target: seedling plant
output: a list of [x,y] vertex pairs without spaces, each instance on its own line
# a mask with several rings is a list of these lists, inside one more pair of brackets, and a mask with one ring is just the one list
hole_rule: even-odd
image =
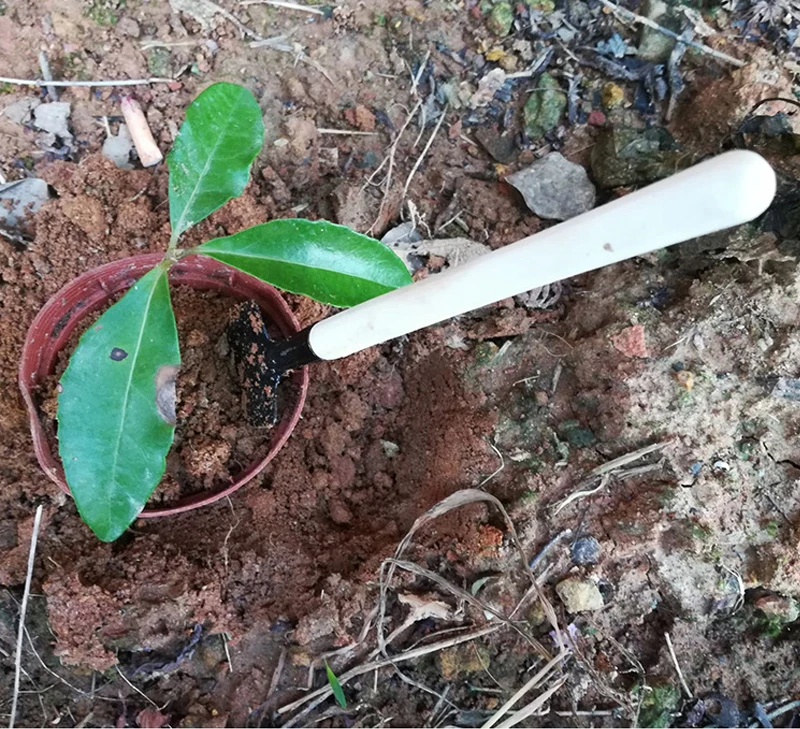
[[181,362],[176,324],[170,297],[167,272],[175,262],[187,255],[204,255],[280,288],[339,308],[352,306],[411,282],[405,264],[392,251],[375,240],[330,222],[295,219],[274,220],[188,249],[179,247],[183,233],[244,191],[252,164],[263,145],[264,129],[258,102],[247,89],[231,83],[217,83],[204,90],[187,109],[186,117],[168,157],[171,237],[163,260],[140,279],[86,331],[72,355],[61,380],[57,414],[59,450],[67,482],[81,516],[98,538],[108,542],[117,539],[137,517],[163,476],[175,431],[175,383]]

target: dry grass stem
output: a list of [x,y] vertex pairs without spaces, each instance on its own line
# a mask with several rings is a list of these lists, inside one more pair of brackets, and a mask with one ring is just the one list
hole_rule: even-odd
[[[503,624],[498,623],[495,625],[487,626],[468,633],[401,653],[395,656],[366,663],[356,667],[338,676],[339,684],[343,685],[356,677],[375,670],[424,656],[479,638],[497,631],[501,628]],[[333,693],[330,686],[324,686],[294,702],[278,709],[278,713],[282,714],[296,710],[308,702],[314,701],[313,706],[307,708],[305,714],[311,710]],[[293,721],[297,721],[300,717],[296,717]]]
[[697,50],[710,56],[739,68],[744,67],[746,63],[729,55],[711,48],[704,44],[683,38],[679,34],[664,27],[650,19],[633,12],[609,0],[599,0],[603,5],[608,8],[618,17],[629,22],[634,22],[646,26]]
[[164,707],[160,707],[151,699],[140,689],[131,682],[124,674],[121,670],[118,665],[115,665],[115,668],[118,674],[126,684],[155,708],[159,710]]
[[313,6],[308,6],[285,0],[242,0],[239,5],[246,6],[261,4],[276,7],[299,11],[322,16],[324,12],[318,8]]
[[403,199],[407,194],[412,181],[428,152],[445,119],[450,105],[446,105],[443,110],[437,123],[426,144],[411,170],[406,180],[403,191]]
[[497,726],[497,729],[509,729],[516,726],[521,722],[538,712],[543,705],[563,686],[568,677],[564,676],[558,680],[555,684],[545,691],[534,700],[512,715],[502,723]]
[[359,136],[379,136],[378,132],[342,129],[326,128],[319,128],[316,130],[318,134],[329,135]]
[[[512,540],[523,566],[523,570],[528,574],[532,587],[542,604],[545,615],[553,628],[557,631],[558,640],[561,641],[557,618],[553,607],[542,592],[530,567],[512,520],[500,501],[493,496],[478,489],[461,489],[432,507],[424,514],[417,518],[409,531],[395,550],[394,560],[399,560],[412,541],[416,533],[430,522],[454,509],[473,503],[490,503],[500,511],[508,528]],[[380,600],[380,609],[377,627],[378,646],[382,654],[386,654],[385,641],[383,629],[388,588],[394,576],[395,565],[390,564],[385,576],[381,571]]]
[[661,468],[661,463],[653,464],[648,464],[622,471],[623,467],[653,453],[661,450],[668,445],[668,442],[660,442],[642,448],[619,457],[597,467],[591,471],[589,477],[580,485],[587,486],[592,483],[595,479],[600,478],[599,484],[595,487],[587,489],[582,489],[571,494],[554,507],[553,517],[573,502],[599,492],[607,486],[612,477],[621,478],[637,476]]
[[482,726],[482,729],[490,729],[495,726],[510,709],[526,694],[531,690],[535,688],[547,678],[570,653],[569,649],[564,649],[552,659],[519,689],[506,703],[502,705],[492,717]]
[[682,688],[689,699],[693,699],[693,694],[686,681],[676,655],[669,633],[666,631],[664,635],[670,656],[675,668]]
[[31,537],[31,541],[28,558],[27,570],[22,601],[20,609],[15,658],[15,669],[12,701],[10,713],[9,729],[13,729],[15,725],[16,715],[20,686],[22,651],[25,632],[25,621],[30,594],[32,578],[35,561],[35,557],[43,510],[43,506],[39,504],[35,513]]
[[23,79],[7,77],[0,77],[0,83],[15,85],[46,87],[116,87],[154,84],[157,83],[172,83],[175,79],[169,78],[153,77],[141,79],[108,80],[98,81],[86,81],[80,80],[66,81],[62,81],[31,79]]

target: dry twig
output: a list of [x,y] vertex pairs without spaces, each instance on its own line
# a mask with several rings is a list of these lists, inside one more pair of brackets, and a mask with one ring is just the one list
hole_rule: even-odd
[[[591,471],[589,477],[580,485],[587,486],[592,483],[595,479],[600,478],[599,484],[595,487],[588,489],[582,489],[571,494],[554,507],[553,515],[555,516],[567,506],[577,500],[594,494],[605,488],[613,475],[621,478],[622,474],[616,474],[625,466],[662,449],[669,443],[665,441],[647,446],[619,457],[597,467]],[[649,464],[637,468],[629,469],[624,475],[629,477],[643,474],[660,467],[660,464]]]
[[7,77],[0,77],[0,83],[15,85],[44,87],[42,86],[63,87],[116,87],[142,85],[146,85],[158,83],[171,83],[176,80],[171,78],[154,77],[139,79],[105,80],[99,81],[81,81],[77,80],[67,81],[60,81],[37,79],[23,79]]
[[670,656],[675,668],[682,688],[689,699],[693,699],[693,694],[686,681],[676,655],[669,633],[665,632],[665,638]]
[[491,729],[524,695],[548,678],[551,672],[555,670],[558,666],[570,653],[569,649],[565,648],[530,679],[504,704],[500,707],[494,715],[482,726],[482,729]]
[[247,6],[260,4],[309,13],[309,14],[324,15],[325,12],[316,7],[303,5],[285,0],[242,0],[239,5]]
[[411,183],[422,162],[427,154],[434,140],[446,117],[450,105],[446,105],[443,110],[435,127],[420,155],[416,161],[406,180],[403,191],[403,197],[405,198]]
[[740,68],[746,66],[745,62],[696,41],[685,39],[681,35],[662,26],[646,17],[633,12],[609,0],[600,0],[601,3],[619,17],[629,22],[635,22],[644,25],[694,49],[720,60]]
[[31,586],[37,544],[40,528],[43,508],[40,504],[36,510],[33,524],[23,596],[20,608],[15,660],[15,673],[9,727],[11,729],[15,726],[16,715],[20,686],[21,667],[23,640],[25,632],[25,621]]
[[[375,670],[441,651],[459,644],[485,636],[498,630],[503,626],[500,622],[450,639],[420,647],[388,658],[381,659],[360,665],[338,676],[339,684],[343,685],[356,677]],[[299,708],[309,701],[313,702],[304,712],[293,720],[287,727],[292,725],[312,710],[334,692],[329,684],[292,703],[278,709],[279,714],[290,712]]]

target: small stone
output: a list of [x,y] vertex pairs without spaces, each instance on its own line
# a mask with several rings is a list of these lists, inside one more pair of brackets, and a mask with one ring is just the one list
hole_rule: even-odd
[[800,615],[797,602],[791,598],[783,597],[777,594],[772,593],[763,595],[755,600],[754,606],[769,618],[775,618],[784,623],[794,622]]
[[595,145],[592,150],[591,163],[594,180],[602,189],[648,183],[669,176],[686,165],[686,161],[674,139],[665,128],[653,127],[646,129],[637,129],[626,127],[617,127],[601,132]]
[[38,129],[55,135],[66,141],[72,141],[72,135],[68,128],[68,120],[71,113],[71,104],[68,102],[51,102],[49,103],[41,104],[33,110],[34,122],[34,126]]
[[528,167],[507,177],[506,180],[522,194],[528,207],[539,217],[557,220],[566,220],[591,210],[595,203],[595,189],[584,168],[569,161],[556,151],[538,160]]
[[591,111],[588,116],[587,123],[591,126],[597,127],[601,127],[605,125],[607,120],[605,115],[603,111],[595,109]]
[[37,99],[26,97],[9,105],[2,110],[2,116],[7,120],[20,125],[28,124],[31,120],[34,109],[42,103]]
[[597,611],[604,607],[603,597],[598,587],[592,580],[575,578],[569,578],[559,583],[556,587],[556,592],[564,604],[568,613],[574,614],[582,612]]
[[553,0],[525,0],[526,3],[531,10],[540,12],[546,15],[552,13],[555,9],[555,4]]
[[694,387],[695,381],[694,374],[690,371],[686,370],[678,371],[675,376],[679,385],[688,391],[692,391]]
[[116,26],[118,31],[123,35],[133,38],[139,38],[141,35],[141,29],[139,24],[135,19],[126,16],[120,19]]
[[0,222],[5,227],[13,228],[19,226],[27,216],[31,215],[39,210],[45,201],[49,199],[49,191],[47,183],[43,180],[38,178],[27,178],[23,180],[8,183],[0,187]]
[[[643,60],[657,64],[666,62],[676,44],[675,39],[655,29],[644,25],[641,30],[640,40],[637,50],[637,56]],[[677,33],[681,33],[681,21],[679,17],[675,17],[669,11],[669,5],[661,0],[646,0],[643,6],[644,16],[664,27]]]
[[499,2],[492,8],[487,22],[487,26],[491,32],[500,37],[504,37],[509,34],[514,17],[513,11],[509,2]]
[[400,450],[398,444],[391,441],[385,440],[381,440],[381,445],[384,455],[388,458],[393,458],[398,455]]
[[574,564],[581,566],[592,565],[598,562],[600,554],[600,544],[596,538],[589,536],[582,536],[575,540],[571,548],[571,557]]
[[784,377],[779,377],[772,388],[771,393],[773,397],[795,401],[800,401],[800,379]]
[[539,79],[536,90],[531,93],[524,107],[523,113],[525,130],[531,139],[537,140],[556,127],[567,104],[567,97],[563,92],[557,80],[547,73],[543,73]]
[[624,91],[619,85],[609,82],[604,85],[601,94],[601,103],[606,110],[610,110],[619,106],[624,102]]
[[482,127],[475,131],[475,137],[493,159],[502,164],[506,164],[511,161],[516,154],[517,150],[513,134],[509,132],[500,134],[496,127]]
[[171,76],[170,69],[170,52],[169,48],[159,46],[148,50],[146,53],[147,59],[147,67],[150,74],[157,77],[167,77]]
[[611,341],[615,349],[625,356],[633,358],[645,358],[649,356],[649,352],[646,344],[645,333],[643,326],[637,324],[626,328],[611,337]]
[[474,109],[488,105],[492,100],[497,92],[506,84],[506,74],[503,69],[495,68],[484,75],[479,81],[477,90],[469,99],[469,106]]
[[374,131],[376,127],[376,118],[372,111],[365,106],[361,105],[356,106],[354,111],[355,115],[355,124],[360,131],[370,132]]
[[336,524],[342,526],[349,524],[352,521],[353,517],[352,513],[344,503],[344,502],[339,499],[333,498],[329,503],[329,513],[332,521]]
[[133,148],[133,143],[126,124],[120,124],[118,135],[109,135],[103,144],[102,151],[103,156],[112,161],[118,168],[125,169],[134,169],[130,161],[130,153]]

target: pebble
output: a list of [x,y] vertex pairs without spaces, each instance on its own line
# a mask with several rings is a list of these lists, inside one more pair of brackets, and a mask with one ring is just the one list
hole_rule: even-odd
[[595,203],[595,189],[584,168],[567,160],[559,152],[552,152],[528,167],[507,177],[507,182],[516,188],[523,196],[528,207],[539,217],[556,220],[566,220],[591,210]]
[[647,358],[650,354],[646,343],[645,332],[643,326],[639,324],[627,327],[611,337],[611,341],[615,349],[625,356],[633,358]]
[[583,612],[597,611],[604,607],[603,597],[598,587],[592,580],[575,578],[568,578],[556,585],[556,592],[564,604],[567,611],[572,614]]
[[537,140],[556,127],[567,105],[567,98],[558,81],[548,73],[544,73],[540,76],[537,92],[531,93],[525,105],[523,111],[525,131],[532,140]]
[[498,2],[492,9],[487,22],[487,26],[491,32],[500,37],[506,36],[510,31],[514,16],[510,3],[506,2]]
[[758,598],[754,601],[754,606],[770,618],[776,618],[785,623],[795,622],[800,615],[797,602],[791,598],[781,596],[773,593],[769,593]]
[[26,97],[5,107],[3,111],[3,117],[8,120],[16,124],[26,124],[30,122],[33,112],[41,103],[38,99],[28,98]]
[[71,113],[71,104],[68,102],[52,102],[41,104],[33,110],[34,126],[38,129],[55,135],[67,141],[72,140],[72,135],[68,128],[68,119]]
[[773,397],[795,401],[800,401],[800,379],[784,377],[779,377],[772,389],[771,394]]
[[135,19],[128,17],[122,17],[117,24],[117,30],[123,35],[133,38],[139,38],[141,35],[141,28],[139,24]]
[[49,197],[48,185],[44,180],[36,178],[28,178],[8,183],[0,187],[0,223],[11,228],[17,227],[28,215],[36,212]]
[[571,557],[574,564],[581,566],[597,564],[600,554],[600,545],[597,539],[591,536],[582,536],[575,540],[571,548]]
[[112,161],[118,168],[125,169],[133,169],[133,165],[130,162],[130,153],[133,147],[133,143],[126,124],[120,124],[118,135],[109,135],[103,144],[102,149],[103,156]]

